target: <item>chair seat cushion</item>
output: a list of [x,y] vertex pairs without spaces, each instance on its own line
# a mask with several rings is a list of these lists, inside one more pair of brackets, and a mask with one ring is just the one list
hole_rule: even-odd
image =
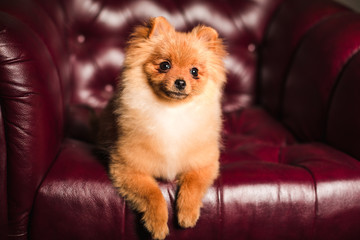
[[[224,149],[220,160],[221,164],[220,176],[204,197],[200,218],[195,228],[183,230],[176,223],[175,204],[177,188],[176,182],[158,182],[168,204],[169,216],[170,239],[247,239],[340,239],[353,239],[360,234],[357,223],[360,218],[360,162],[322,143],[298,144],[289,132],[260,108],[249,108],[240,112],[225,114]],[[133,212],[116,192],[107,175],[106,166],[95,153],[95,149],[93,145],[69,139],[64,142],[62,150],[40,188],[36,198],[30,229],[33,239],[145,239],[151,237],[141,225],[141,216]]]

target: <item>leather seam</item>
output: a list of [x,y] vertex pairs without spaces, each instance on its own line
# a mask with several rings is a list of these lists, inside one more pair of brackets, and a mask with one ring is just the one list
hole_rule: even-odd
[[314,30],[329,20],[336,17],[347,14],[349,12],[344,10],[344,11],[337,12],[323,17],[319,19],[307,29],[297,42],[291,55],[290,56],[289,61],[287,65],[284,73],[284,77],[280,87],[278,114],[280,120],[283,120],[284,114],[284,108],[285,96],[286,88],[291,70],[294,65],[295,59],[297,59],[297,56],[304,42]]
[[64,146],[60,146],[58,152],[55,154],[54,159],[49,166],[47,171],[45,172],[43,177],[40,181],[37,188],[35,190],[34,197],[33,197],[31,210],[29,211],[28,222],[28,229],[31,229],[31,225],[33,216],[34,206],[35,208],[36,198],[37,200],[41,187],[42,189],[43,183],[47,178],[47,177],[53,168],[57,161],[64,148]]
[[316,178],[312,171],[307,167],[302,165],[299,165],[295,164],[294,166],[304,169],[310,176],[313,182],[314,192],[315,199],[314,208],[314,216],[312,230],[312,234],[311,239],[315,237],[316,223],[317,220],[319,215],[318,198],[317,183]]
[[347,69],[350,64],[355,57],[360,54],[360,44],[350,55],[345,61],[341,69],[336,77],[336,78],[330,93],[328,103],[326,107],[325,114],[325,125],[324,127],[322,137],[323,135],[323,140],[326,141],[327,137],[328,128],[330,111],[332,107],[335,94],[336,94],[338,87],[343,77],[343,76]]

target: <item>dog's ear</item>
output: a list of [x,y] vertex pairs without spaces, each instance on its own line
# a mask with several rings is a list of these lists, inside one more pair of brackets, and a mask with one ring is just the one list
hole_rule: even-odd
[[200,25],[194,28],[193,27],[192,33],[194,34],[200,39],[207,42],[216,41],[218,38],[218,34],[216,30],[210,27]]
[[136,43],[137,41],[152,38],[159,35],[166,33],[174,32],[175,30],[173,26],[166,20],[166,18],[159,16],[160,17],[151,18],[146,22],[142,25],[135,27],[134,31],[131,35],[129,43]]
[[159,16],[160,17],[151,18],[149,22],[150,24],[150,30],[148,36],[150,38],[163,34],[165,34],[174,31],[174,27],[166,20],[166,18]]
[[207,45],[209,49],[222,58],[228,55],[227,54],[223,41],[219,36],[217,31],[213,28],[201,25],[197,25],[199,26],[194,27],[192,31],[190,32],[193,34]]

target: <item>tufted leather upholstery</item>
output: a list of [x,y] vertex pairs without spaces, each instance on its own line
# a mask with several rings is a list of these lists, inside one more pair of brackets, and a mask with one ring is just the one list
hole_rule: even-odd
[[165,16],[179,30],[187,31],[200,22],[216,28],[227,43],[229,52],[226,62],[228,77],[223,103],[225,148],[221,157],[221,175],[205,196],[201,217],[195,229],[182,230],[177,226],[174,211],[176,184],[172,182],[159,182],[169,209],[170,239],[360,239],[360,201],[360,113],[356,105],[360,100],[360,68],[360,15],[330,0],[251,0],[191,1],[163,0],[157,1],[85,0],[13,0],[0,2],[0,239],[131,239],[150,238],[139,222],[140,217],[130,210],[122,198],[117,195],[109,180],[101,157],[95,154],[88,122],[93,109],[100,111],[111,96],[124,58],[124,47],[132,27],[150,16]]

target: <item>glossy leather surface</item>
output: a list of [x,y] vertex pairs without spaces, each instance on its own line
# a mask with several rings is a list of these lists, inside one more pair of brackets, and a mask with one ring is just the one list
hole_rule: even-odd
[[185,1],[167,0],[155,1],[85,0],[15,0],[0,2],[0,239],[146,239],[151,238],[142,226],[139,215],[133,212],[113,188],[106,172],[106,161],[95,152],[89,121],[93,111],[100,111],[112,95],[123,62],[125,43],[132,28],[152,16],[164,15],[177,29],[187,31],[200,22],[216,28],[227,44],[229,55],[225,60],[228,76],[223,102],[224,118],[224,148],[221,155],[221,174],[205,196],[200,218],[195,228],[183,230],[177,225],[175,216],[176,182],[158,182],[168,203],[170,235],[167,239],[360,239],[358,224],[360,220],[360,146],[360,114],[356,105],[359,100],[360,54],[360,15],[330,0],[257,0]]

